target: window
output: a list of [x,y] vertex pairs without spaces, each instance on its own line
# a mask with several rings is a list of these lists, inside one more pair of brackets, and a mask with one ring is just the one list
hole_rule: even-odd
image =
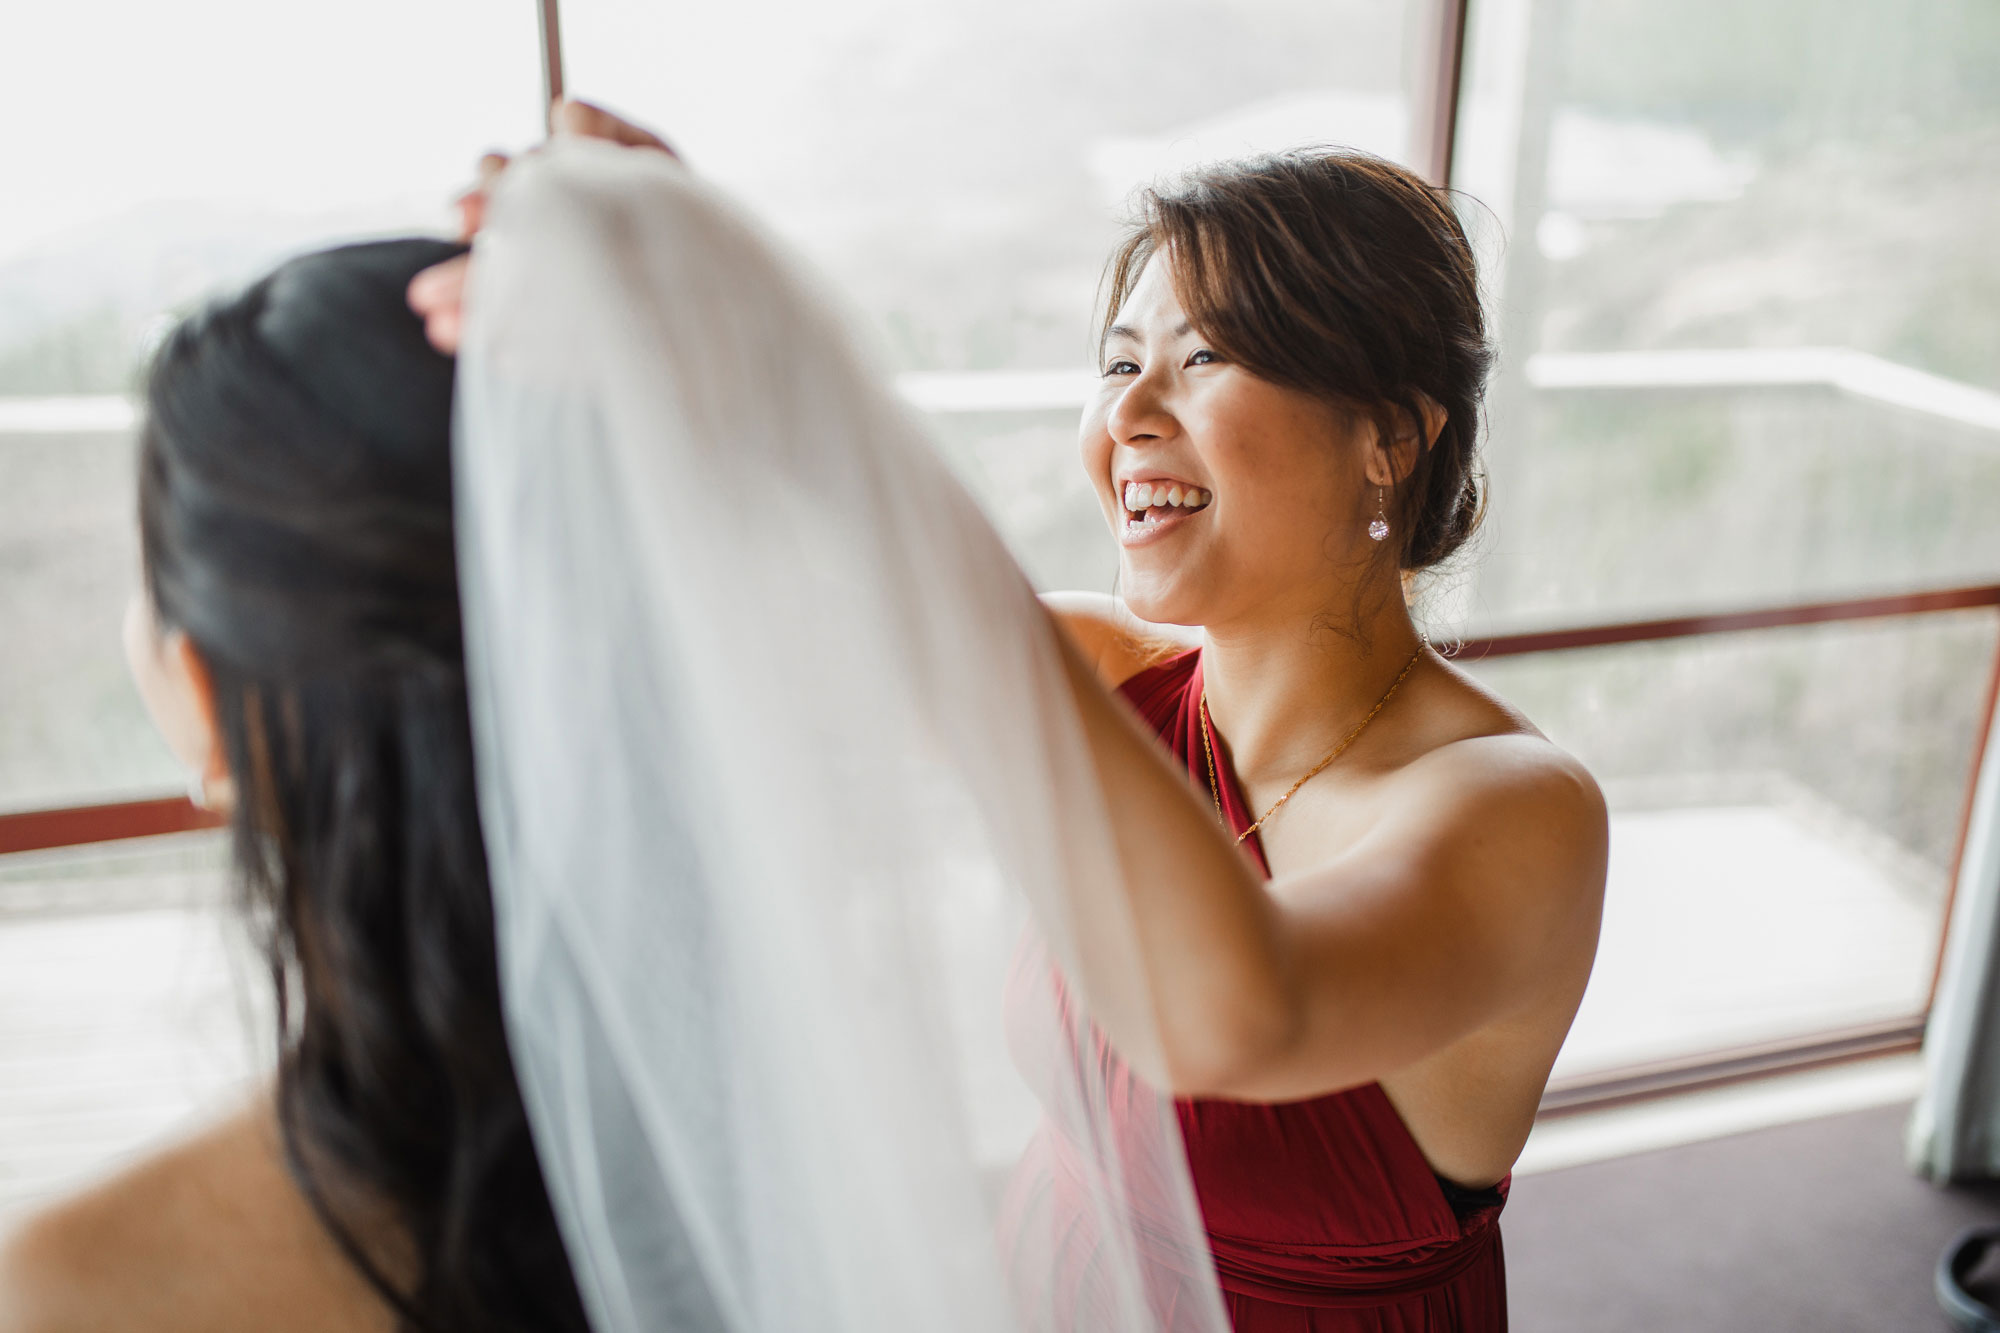
[[[1428,587],[1422,609],[1438,637],[1468,640],[1463,660],[1602,776],[1615,808],[1612,881],[1598,975],[1557,1073],[1580,1088],[1615,1071],[1868,1030],[1911,1033],[1922,1018],[2000,637],[2000,361],[2000,260],[1984,232],[2000,201],[2000,12],[1976,0],[1932,4],[1609,0],[1481,0],[1470,8],[1452,175],[1485,261],[1501,366],[1490,396],[1491,521],[1472,562]],[[1176,0],[1135,10],[1088,0],[1036,0],[1006,8],[906,0],[676,10],[643,0],[570,0],[563,16],[570,88],[655,127],[825,272],[1041,587],[1111,588],[1116,558],[1074,454],[1100,267],[1133,187],[1194,161],[1320,140],[1430,165],[1445,0]],[[177,792],[182,782],[125,681],[115,626],[135,581],[130,386],[149,337],[204,292],[329,238],[446,228],[444,202],[481,150],[539,136],[539,79],[531,17],[476,4],[287,6],[204,0],[193,8],[38,5],[14,30],[25,60],[0,95],[13,123],[52,127],[0,143],[10,193],[0,243],[0,811]],[[107,892],[142,916],[182,873],[214,877],[219,851],[199,838],[0,860],[0,952],[29,924],[98,912]]]
[[[540,77],[532,18],[468,0],[412,7],[371,0],[305,5],[198,0],[191,4],[36,4],[9,12],[9,77],[0,83],[0,114],[20,130],[0,142],[6,205],[0,212],[0,811],[35,810],[182,791],[185,781],[143,714],[119,650],[119,616],[137,583],[131,388],[150,337],[215,286],[248,278],[288,253],[339,238],[448,228],[447,200],[486,146],[530,140],[541,125]],[[224,930],[223,840],[213,833],[0,855],[0,1223],[237,1088],[268,1063],[267,1020],[241,1007],[265,989],[236,932]],[[125,817],[121,833],[186,824],[155,803]],[[55,821],[79,840],[113,835],[108,818]]]
[[185,782],[153,733],[125,676],[117,624],[136,577],[130,390],[146,345],[167,320],[219,285],[251,277],[285,254],[340,238],[447,229],[447,201],[488,145],[530,140],[540,127],[540,79],[533,21],[467,0],[411,8],[375,0],[331,6],[204,0],[191,5],[37,4],[11,16],[10,49],[20,55],[0,89],[0,114],[27,130],[0,141],[0,178],[10,183],[0,219],[0,626],[0,810],[73,804],[129,792],[179,791]]
[[1972,587],[1957,603],[1987,607],[1666,640],[1467,663],[1592,765],[1615,805],[1611,887],[1597,975],[1557,1076],[1922,1018],[1994,651],[2000,565],[2000,345],[1994,342],[2000,266],[1983,221],[1998,200],[2000,14],[1980,3],[1822,5],[1491,0],[1473,7],[1454,182],[1474,194],[1504,358],[1491,395],[1493,519],[1477,569],[1445,594],[1443,621],[1476,637],[1530,627],[1650,620]]
[[1116,553],[1076,459],[1076,419],[1094,354],[1090,316],[1100,274],[1131,191],[1159,174],[1200,161],[1315,142],[1350,144],[1414,162],[1422,155],[1428,100],[1415,94],[1435,62],[1435,10],[1429,0],[1246,0],[1220,5],[1179,0],[1136,7],[1095,0],[1037,0],[1005,6],[878,0],[832,6],[789,0],[773,6],[677,9],[634,0],[569,0],[562,13],[569,86],[659,130],[702,172],[738,196],[832,278],[916,403],[933,410],[940,440],[1041,587],[1111,589]]

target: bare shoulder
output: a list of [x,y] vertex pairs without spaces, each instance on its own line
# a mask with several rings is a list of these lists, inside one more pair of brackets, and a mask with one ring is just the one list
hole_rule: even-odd
[[1413,758],[1393,778],[1399,799],[1393,804],[1423,826],[1439,862],[1461,862],[1473,869],[1482,891],[1519,901],[1522,895],[1597,907],[1601,903],[1608,857],[1608,811],[1600,785],[1582,762],[1547,738],[1516,712],[1495,710],[1493,728],[1453,737]]
[[1602,789],[1583,763],[1538,732],[1527,730],[1490,733],[1461,738],[1432,750],[1408,766],[1404,780],[1420,784],[1457,806],[1467,806],[1510,817],[1527,815],[1580,830],[1601,828],[1608,820]]
[[1437,871],[1461,861],[1481,893],[1519,900],[1523,897],[1600,903],[1608,854],[1608,816],[1601,788],[1586,766],[1543,734],[1521,711],[1448,661],[1424,693],[1426,725],[1410,737],[1410,749],[1389,778],[1385,808],[1397,813],[1389,822],[1427,848],[1426,861]]
[[388,1311],[340,1254],[284,1168],[270,1102],[264,1098],[29,1218],[0,1242],[0,1333],[44,1333],[87,1329],[97,1333],[285,1328],[316,1333],[353,1333],[394,1328]]
[[1114,689],[1144,669],[1200,645],[1201,631],[1192,627],[1156,624],[1139,619],[1114,595],[1081,591],[1042,593],[1041,602],[1080,649],[1105,685]]
[[1418,744],[1419,753],[1407,767],[1408,779],[1426,785],[1442,783],[1466,795],[1552,803],[1555,807],[1574,807],[1579,814],[1603,814],[1602,790],[1582,762],[1547,738],[1526,714],[1455,663],[1444,658],[1432,698],[1436,728]]

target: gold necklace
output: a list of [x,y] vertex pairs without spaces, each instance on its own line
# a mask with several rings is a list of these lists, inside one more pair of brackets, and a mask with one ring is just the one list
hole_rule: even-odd
[[[1300,778],[1260,817],[1235,838],[1239,844],[1253,834],[1307,782],[1334,762],[1354,741],[1391,699],[1417,662],[1429,641],[1420,639],[1418,647],[1389,688],[1368,713],[1326,756]],[[1226,827],[1228,822],[1221,803],[1205,686],[1205,681],[1199,703],[1202,733],[1211,793],[1217,815]]]

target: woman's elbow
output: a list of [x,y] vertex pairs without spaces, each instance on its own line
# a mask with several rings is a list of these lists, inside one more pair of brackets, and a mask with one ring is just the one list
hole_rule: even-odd
[[1195,1018],[1174,1024],[1174,1030],[1162,1034],[1170,1088],[1175,1096],[1254,1100],[1254,1089],[1270,1084],[1274,1070],[1282,1068],[1299,1045],[1304,1026],[1303,1007],[1287,990],[1273,987],[1235,996],[1228,1003],[1209,1006]]

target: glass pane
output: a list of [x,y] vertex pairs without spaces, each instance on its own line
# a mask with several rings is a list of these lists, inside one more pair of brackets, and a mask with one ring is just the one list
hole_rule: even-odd
[[1761,605],[2000,578],[2000,532],[1983,501],[2000,487],[2000,263],[1987,220],[2000,202],[2000,11],[1981,0],[1858,0],[1833,8],[1804,2],[1495,0],[1475,6],[1454,176],[1491,251],[1491,292],[1503,339],[1503,368],[1491,394],[1493,527],[1464,610],[1482,625],[1598,621],[1720,605]]
[[107,788],[179,790],[186,781],[147,718],[127,674],[120,642],[120,616],[137,579],[134,448],[129,430],[59,433],[0,431],[0,622],[10,627],[8,649],[0,655],[0,809],[73,804]]
[[775,6],[664,7],[649,0],[572,0],[562,11],[570,86],[579,95],[608,101],[665,134],[703,174],[725,185],[825,267],[878,328],[896,369],[1087,368],[1091,301],[1123,199],[1137,183],[1194,160],[1316,141],[1352,143],[1400,157],[1410,140],[1407,89],[1418,4],[1355,0],[1248,0],[1223,6],[1177,2],[1136,10],[1098,0],[1040,0],[1004,6],[877,0],[835,5],[783,0]]
[[1102,266],[1134,186],[1197,161],[1327,141],[1405,158],[1411,153],[1411,91],[1432,6],[1425,0],[1244,0],[1226,5],[1154,4],[1140,11],[1098,0],[1042,0],[1007,7],[883,0],[832,6],[787,0],[773,7],[665,7],[646,0],[574,0],[563,7],[569,83],[576,95],[603,101],[663,132],[702,174],[722,184],[828,273],[874,335],[888,367],[926,377],[906,382],[919,402],[939,405],[944,442],[1040,586],[1110,589],[1116,555],[1075,457],[1077,416],[1092,355],[1090,317]]
[[413,7],[369,0],[332,8],[221,0],[172,5],[87,2],[25,6],[8,17],[9,77],[0,83],[0,118],[34,130],[0,138],[0,179],[9,183],[0,217],[0,623],[7,625],[7,650],[0,654],[0,809],[51,806],[182,785],[124,679],[116,626],[134,577],[129,387],[140,352],[166,319],[211,290],[251,275],[289,252],[360,235],[442,230],[451,224],[447,203],[485,147],[529,141],[540,128],[540,81],[533,13],[459,0]]
[[1942,922],[1941,914],[1988,672],[2000,639],[2000,614],[1979,610],[1501,658],[1462,664],[1533,717],[1550,738],[1579,756],[1602,781],[1613,811],[1611,865],[1602,939],[1591,986],[1556,1071],[1558,1076],[1918,1014],[1926,1003]]
[[958,475],[983,504],[1039,589],[1113,589],[1118,559],[1078,456],[1076,411],[1059,409],[1036,412],[955,413],[934,418],[933,430]]
[[255,1001],[270,989],[224,902],[224,841],[219,834],[201,834],[0,857],[0,1224],[190,1119],[242,1094],[271,1061],[270,1006]]

